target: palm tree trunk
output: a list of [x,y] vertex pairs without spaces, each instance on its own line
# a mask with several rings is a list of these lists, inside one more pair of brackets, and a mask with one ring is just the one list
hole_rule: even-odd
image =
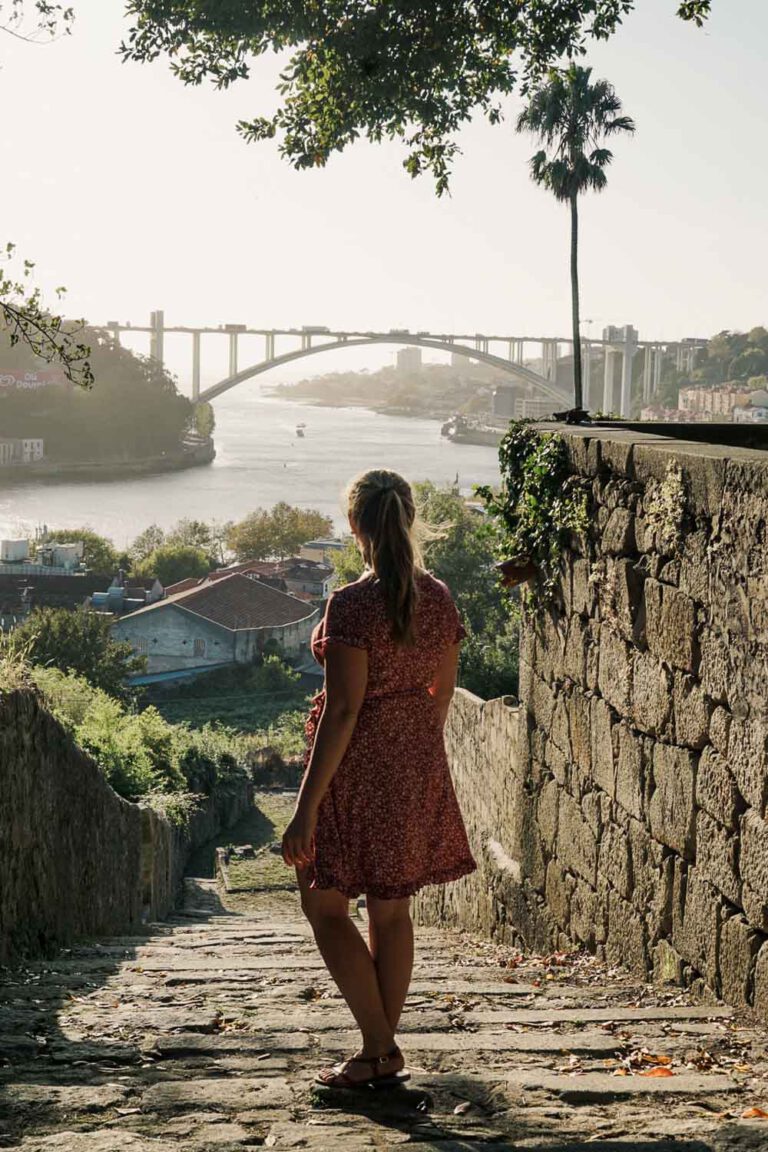
[[573,194],[570,199],[571,215],[571,268],[573,359],[574,375],[574,407],[583,409],[582,359],[580,335],[580,313],[578,263],[578,218],[577,195]]

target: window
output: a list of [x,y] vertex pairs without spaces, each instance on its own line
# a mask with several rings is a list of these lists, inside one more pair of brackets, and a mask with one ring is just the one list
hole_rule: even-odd
[[195,639],[193,649],[195,657],[204,657],[206,653],[206,643],[204,639]]

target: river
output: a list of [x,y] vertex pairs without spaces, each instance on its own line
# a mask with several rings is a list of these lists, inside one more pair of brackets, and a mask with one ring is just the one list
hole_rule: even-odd
[[[270,507],[279,501],[315,508],[332,517],[338,529],[345,527],[341,497],[347,481],[359,471],[376,466],[392,467],[412,480],[430,479],[439,484],[459,479],[460,489],[469,494],[473,484],[498,482],[497,451],[490,447],[451,443],[441,437],[439,421],[383,415],[360,408],[324,408],[291,402],[250,386],[248,393],[234,391],[215,403],[217,459],[210,465],[172,473],[97,481],[41,480],[0,485],[0,539],[26,533],[44,523],[50,528],[86,526],[109,537],[121,549],[151,522],[166,528],[185,517],[211,521],[238,520],[257,507]],[[298,438],[295,430],[299,422],[306,423],[305,438]]]

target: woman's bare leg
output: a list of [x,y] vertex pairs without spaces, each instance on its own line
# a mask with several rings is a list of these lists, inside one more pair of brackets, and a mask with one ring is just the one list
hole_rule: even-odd
[[384,1010],[392,1030],[396,1031],[411,980],[414,955],[413,925],[411,920],[409,899],[379,899],[368,896],[367,902],[370,950],[374,961]]
[[[363,1043],[360,1055],[372,1058],[388,1054],[395,1046],[394,1033],[384,1008],[375,965],[368,948],[348,914],[349,900],[337,890],[314,890],[310,888],[306,869],[297,869],[303,910],[312,928],[320,952],[331,976],[345,1000],[362,1033]],[[371,1075],[365,1065],[353,1065],[346,1071],[351,1077]]]

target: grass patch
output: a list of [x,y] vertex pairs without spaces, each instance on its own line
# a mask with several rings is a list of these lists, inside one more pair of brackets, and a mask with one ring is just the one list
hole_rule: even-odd
[[[190,875],[205,877],[213,877],[215,873],[215,848],[250,844],[256,850],[281,839],[284,831],[293,813],[296,796],[293,792],[266,793],[256,792],[253,809],[234,826],[200,848],[191,856],[187,870]],[[275,887],[279,879],[280,887],[293,882],[293,873],[284,866],[281,857],[269,854],[258,860],[231,861],[229,867],[231,881],[238,887],[250,888],[267,886]],[[267,877],[270,882],[266,885],[261,876]],[[233,868],[237,870],[237,878],[233,873]]]

